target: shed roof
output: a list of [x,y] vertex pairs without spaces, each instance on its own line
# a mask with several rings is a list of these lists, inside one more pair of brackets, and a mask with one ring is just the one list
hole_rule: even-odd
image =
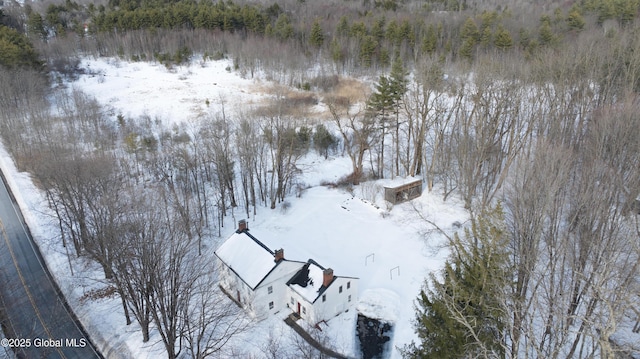
[[408,176],[410,177],[397,177],[394,179],[388,179],[380,181],[380,182],[384,188],[395,188],[403,186],[409,184],[413,184],[418,182],[422,183],[422,179],[418,177],[414,177]]

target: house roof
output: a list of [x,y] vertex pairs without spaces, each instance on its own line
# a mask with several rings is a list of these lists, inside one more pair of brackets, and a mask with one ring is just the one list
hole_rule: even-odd
[[[323,278],[324,280],[323,271],[326,269],[310,258],[305,265],[287,282],[288,286],[303,297],[306,300],[311,303],[314,303],[317,299],[328,287],[323,286]],[[329,285],[329,286],[334,282],[337,277],[335,277]]]
[[216,256],[240,277],[250,288],[255,289],[260,283],[279,263],[274,261],[274,252],[250,234],[247,229],[240,232],[236,232],[223,243],[215,252]]

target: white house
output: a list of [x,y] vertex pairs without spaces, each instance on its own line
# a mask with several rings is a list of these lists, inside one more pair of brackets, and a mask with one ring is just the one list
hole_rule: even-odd
[[281,249],[273,251],[249,233],[246,221],[242,220],[239,224],[238,230],[223,243],[215,252],[219,260],[220,286],[229,296],[256,318],[263,319],[282,310],[291,311],[313,324],[329,319],[345,311],[358,300],[357,278],[334,276],[331,268],[326,269],[316,262],[310,259],[306,262],[292,261],[284,258],[284,251]]
[[282,249],[273,251],[250,234],[245,221],[240,221],[238,230],[221,245],[215,252],[220,261],[220,285],[225,292],[250,313],[259,319],[264,319],[271,313],[275,313],[285,308],[286,285],[282,285],[306,263],[286,260]]
[[307,263],[286,283],[288,288],[289,302],[291,309],[302,318],[311,323],[317,323],[331,318],[345,311],[356,302],[358,291],[357,284],[359,279],[352,277],[339,277],[334,275],[331,268],[326,269],[310,258]]

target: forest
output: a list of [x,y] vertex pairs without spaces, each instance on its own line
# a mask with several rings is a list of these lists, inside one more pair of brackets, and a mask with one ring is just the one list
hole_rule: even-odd
[[[470,227],[449,239],[451,254],[442,272],[426,278],[423,291],[416,297],[415,342],[396,349],[406,358],[606,358],[640,355],[638,349],[612,339],[623,321],[632,321],[634,334],[640,332],[640,30],[639,0],[606,0],[510,2],[461,0],[201,1],[116,0],[77,3],[71,0],[19,4],[5,1],[0,17],[0,138],[19,168],[30,173],[53,211],[69,256],[85,257],[100,264],[112,290],[120,298],[127,323],[136,322],[147,341],[151,327],[160,332],[168,357],[225,357],[228,340],[247,326],[240,312],[216,299],[213,270],[201,251],[203,240],[220,233],[221,225],[234,209],[250,217],[258,207],[277,208],[305,188],[297,180],[297,162],[310,151],[349,158],[353,172],[333,186],[357,186],[372,179],[421,176],[428,191],[462,199],[472,219]],[[133,118],[107,112],[92,97],[63,85],[81,73],[80,60],[86,57],[115,57],[125,61],[154,61],[171,69],[197,57],[204,61],[227,58],[246,79],[262,76],[306,95],[277,94],[266,104],[233,115],[223,110],[200,119],[195,125],[166,127],[154,118]],[[308,108],[321,102],[327,108],[323,116],[313,117]],[[348,87],[354,77],[371,85]]]

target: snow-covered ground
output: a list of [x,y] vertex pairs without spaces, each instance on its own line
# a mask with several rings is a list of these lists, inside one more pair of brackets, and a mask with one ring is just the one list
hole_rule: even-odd
[[[413,303],[428,273],[440,269],[447,254],[439,249],[443,237],[418,218],[416,210],[448,231],[454,222],[465,222],[467,215],[460,203],[453,200],[443,203],[439,196],[426,193],[414,202],[387,208],[382,200],[381,185],[373,183],[362,184],[350,191],[319,186],[323,182],[333,182],[349,173],[350,161],[343,157],[323,158],[310,153],[299,166],[305,170],[300,180],[310,187],[299,197],[289,197],[287,209],[260,209],[257,215],[248,219],[251,233],[271,248],[284,248],[286,258],[301,260],[312,258],[324,266],[333,268],[337,275],[360,277],[358,310],[395,323],[393,346],[401,346],[410,342],[415,336],[411,324],[414,314]],[[83,61],[88,73],[71,85],[95,97],[114,117],[121,114],[129,118],[144,116],[161,119],[169,124],[195,120],[204,113],[214,113],[224,103],[225,109],[242,109],[261,102],[268,95],[262,91],[268,84],[247,80],[228,70],[230,61],[208,62],[169,70],[160,64],[124,62],[100,59]],[[33,184],[27,174],[18,172],[4,149],[0,149],[0,167],[5,173],[48,264],[77,314],[96,342],[111,344],[112,351],[104,355],[116,357],[154,358],[165,355],[157,333],[153,333],[149,343],[144,344],[136,324],[126,327],[119,298],[107,298],[92,300],[81,299],[93,289],[102,287],[102,271],[94,264],[78,258],[68,261],[59,239],[58,231],[42,195]],[[237,338],[233,344],[246,353],[258,356],[267,342],[287,338],[281,345],[287,346],[295,335],[282,321],[283,317],[277,316],[256,324],[249,333]],[[355,309],[329,320],[323,335],[338,350],[350,356],[358,356],[355,335]],[[210,238],[209,246],[213,249],[235,229],[235,222],[244,216],[237,212],[227,222],[221,238]]]
[[225,105],[225,111],[232,111],[261,103],[266,96],[263,92],[269,84],[241,78],[237,73],[232,72],[233,63],[227,60],[195,63],[189,66],[177,66],[170,69],[159,63],[139,62],[132,63],[110,58],[97,60],[87,59],[83,61],[82,66],[87,73],[72,85],[93,96],[114,114],[120,114],[128,118],[139,118],[143,116],[162,120],[165,125],[192,121]]

